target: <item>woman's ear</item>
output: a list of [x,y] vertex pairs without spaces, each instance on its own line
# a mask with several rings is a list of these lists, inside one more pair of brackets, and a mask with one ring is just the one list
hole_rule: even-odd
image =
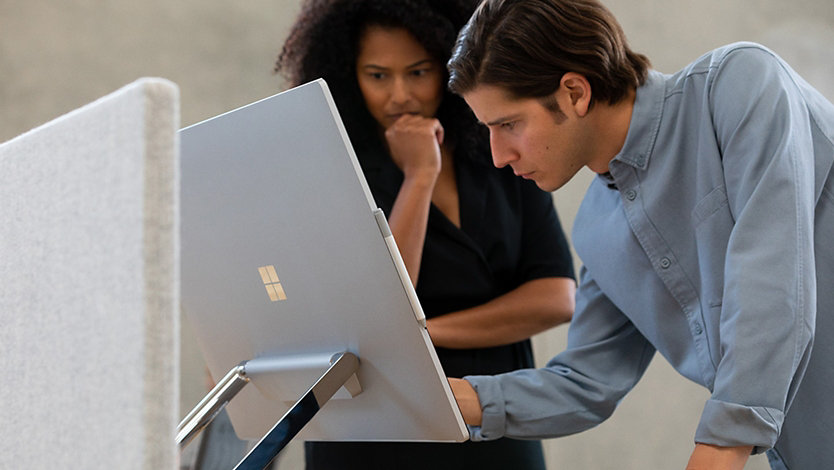
[[589,82],[585,76],[574,72],[567,72],[562,77],[560,83],[560,87],[566,91],[574,111],[578,116],[583,117],[586,115],[590,108],[592,90]]

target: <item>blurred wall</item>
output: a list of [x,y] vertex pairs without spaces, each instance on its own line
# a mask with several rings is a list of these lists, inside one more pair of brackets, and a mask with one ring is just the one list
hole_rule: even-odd
[[192,0],[165,1],[157,0],[130,1],[126,0],[0,0],[0,142],[114,90],[140,76],[161,76],[177,83],[181,90],[182,125],[188,125],[278,92],[283,82],[272,73],[272,65],[285,35],[298,10],[298,0],[248,0],[244,1]]
[[[283,88],[282,80],[271,73],[275,55],[298,9],[298,0],[197,1],[125,0],[0,0],[0,141],[4,141],[113,90],[141,76],[163,76],[180,85],[182,125],[188,125],[270,95]],[[834,99],[834,14],[830,0],[700,0],[609,0],[605,2],[618,17],[634,49],[650,56],[656,69],[671,73],[710,49],[729,42],[744,40],[760,41],[776,50],[830,99]],[[656,358],[646,377],[624,401],[612,419],[597,428],[577,436],[547,441],[546,450],[550,468],[683,468],[692,446],[692,436],[707,393],[676,375],[662,358]],[[181,416],[201,398],[204,388],[204,368],[185,321],[183,325],[183,367]],[[590,173],[585,171],[553,195],[567,231],[590,178]],[[564,347],[565,327],[535,337],[537,355],[541,363]],[[300,451],[295,445],[282,460],[281,468],[300,468]],[[747,468],[767,468],[762,458],[753,459]]]

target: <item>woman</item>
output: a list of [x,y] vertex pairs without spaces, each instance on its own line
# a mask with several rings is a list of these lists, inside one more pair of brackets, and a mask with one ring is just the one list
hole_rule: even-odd
[[[570,254],[549,194],[507,171],[492,168],[486,134],[461,99],[446,91],[446,64],[457,33],[474,9],[476,2],[468,0],[307,0],[277,61],[276,69],[296,85],[321,77],[328,83],[377,204],[384,211],[426,315],[428,329],[447,377],[500,373],[534,366],[530,341],[532,335],[569,320],[573,311],[574,278]],[[306,444],[307,468],[544,468],[540,442],[505,439],[486,443],[443,444],[407,443],[348,443],[318,442]]]

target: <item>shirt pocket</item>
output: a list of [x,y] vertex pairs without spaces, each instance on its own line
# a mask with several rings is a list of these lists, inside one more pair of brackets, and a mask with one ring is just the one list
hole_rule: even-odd
[[728,199],[724,186],[718,186],[711,191],[697,203],[691,213],[691,222],[693,227],[697,228],[701,223],[709,218],[714,214],[724,207],[728,205]]
[[709,318],[704,320],[708,322],[719,317],[723,300],[724,290],[724,269],[727,248],[734,222],[730,212],[728,199],[725,188],[721,185],[713,189],[697,203],[691,213],[691,223],[694,230],[698,264],[698,293],[702,309]]

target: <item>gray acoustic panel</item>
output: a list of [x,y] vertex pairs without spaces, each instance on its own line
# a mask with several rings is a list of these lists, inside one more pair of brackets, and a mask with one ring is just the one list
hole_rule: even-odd
[[176,469],[177,451],[174,442],[179,388],[178,157],[179,96],[177,86],[163,79],[141,79],[96,101],[0,145],[0,349],[0,469]]

